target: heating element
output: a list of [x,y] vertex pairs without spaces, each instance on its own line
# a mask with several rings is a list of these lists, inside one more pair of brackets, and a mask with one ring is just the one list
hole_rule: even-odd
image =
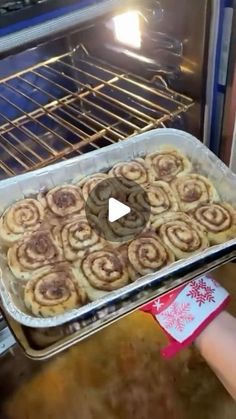
[[128,137],[163,125],[167,122],[172,120],[193,105],[193,101],[186,96],[169,89],[163,78],[159,76],[150,81],[113,66],[88,54],[86,50],[80,46],[77,50],[54,58],[36,65],[14,75],[1,80],[0,85],[0,179],[29,171],[49,164],[62,159],[72,157],[113,143]]

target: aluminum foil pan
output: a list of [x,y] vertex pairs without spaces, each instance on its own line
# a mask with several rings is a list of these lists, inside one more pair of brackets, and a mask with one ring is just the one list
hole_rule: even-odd
[[[191,268],[181,267],[176,276],[182,278],[169,280],[168,274],[166,280],[162,278],[159,283],[153,282],[153,286],[147,287],[145,291],[141,291],[132,295],[127,294],[127,298],[118,303],[110,304],[108,308],[94,311],[91,316],[81,317],[59,326],[48,328],[28,328],[16,322],[9,316],[5,315],[8,325],[16,340],[23,350],[27,357],[36,360],[44,360],[55,356],[61,352],[91,336],[121,318],[135,311],[141,305],[173,289],[179,285],[189,281],[192,277]],[[210,261],[211,266],[217,267],[234,257],[235,249],[233,245],[231,255],[226,248],[226,257],[221,251],[221,256],[214,260],[214,262]],[[194,275],[202,274],[210,269],[207,263],[203,266],[200,262],[199,268],[195,270]]]
[[[194,166],[194,171],[206,175],[215,184],[222,199],[234,205],[236,204],[236,175],[198,140],[189,134],[182,131],[171,129],[157,129],[143,134],[141,134],[99,150],[32,172],[0,182],[0,195],[1,211],[17,200],[38,192],[72,180],[79,175],[83,176],[102,171],[108,170],[111,166],[120,161],[129,160],[156,151],[160,146],[171,145],[188,155]],[[148,275],[129,285],[111,293],[99,300],[90,303],[80,308],[49,318],[38,318],[28,313],[21,298],[12,285],[12,277],[3,258],[0,261],[2,273],[0,280],[0,293],[4,310],[18,322],[31,327],[51,327],[60,325],[75,319],[85,323],[88,318],[90,323],[100,318],[107,324],[106,317],[116,319],[122,316],[163,292],[163,285],[166,284],[165,289],[171,288],[171,284],[179,285],[189,279],[209,270],[221,262],[225,262],[236,256],[236,240],[232,240],[223,244],[211,247],[197,255],[184,260],[180,260],[156,273]]]

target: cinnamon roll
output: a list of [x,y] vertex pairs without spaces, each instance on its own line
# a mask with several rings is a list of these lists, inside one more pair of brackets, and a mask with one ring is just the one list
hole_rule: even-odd
[[46,210],[51,214],[58,217],[64,217],[71,216],[75,214],[80,214],[84,212],[84,202],[80,188],[74,185],[68,184],[66,185],[58,186],[49,191],[45,194],[40,194],[38,198]]
[[206,231],[211,244],[218,244],[223,243],[231,239],[236,238],[236,211],[230,204],[226,203],[220,203],[214,204],[207,204],[199,207],[194,210],[191,214],[197,222],[201,224]]
[[201,204],[216,202],[220,199],[217,192],[210,180],[203,176],[198,174],[192,174],[187,176],[179,178],[173,181],[171,185],[173,189],[176,194],[181,210],[186,212],[192,210]]
[[155,220],[158,217],[171,211],[179,211],[179,206],[177,200],[171,188],[168,183],[161,181],[156,181],[147,186],[145,189],[146,194],[142,193],[142,191],[134,191],[129,195],[128,200],[131,206],[135,206],[150,210],[150,215],[151,221]]
[[102,297],[110,292],[118,289],[128,284],[129,280],[129,276],[125,261],[119,252],[110,248],[104,248],[104,249],[90,253],[83,258],[81,266],[78,270],[78,278],[80,285],[86,292],[90,300],[94,300]]
[[86,301],[86,292],[79,286],[73,269],[65,268],[61,267],[56,270],[53,270],[39,278],[31,280],[26,284],[24,292],[24,302],[29,311],[36,316],[48,317],[57,315],[69,310],[82,306]]
[[43,222],[44,218],[44,209],[42,205],[37,200],[33,199],[24,199],[15,203],[6,210],[1,217],[0,222],[0,239],[5,245],[10,245],[20,239],[24,234],[29,233],[35,231],[40,228]]
[[102,226],[102,233],[104,238],[109,242],[118,242],[119,244],[122,242],[127,242],[133,239],[137,235],[141,233],[144,228],[148,228],[150,224],[148,218],[149,213],[145,211],[141,208],[135,208],[131,208],[131,212],[124,216],[113,222],[108,222],[108,214],[107,209],[101,211],[98,217],[96,224]]
[[206,234],[202,226],[187,215],[183,213],[170,213],[157,220],[153,224],[153,226],[159,234],[162,241],[169,249],[173,252],[177,259],[181,259],[199,253],[208,247],[209,247],[209,242]]
[[88,222],[86,216],[78,216],[74,221],[63,226],[58,226],[54,228],[53,233],[54,237],[59,245],[62,245],[64,254],[66,260],[73,262],[77,261],[80,262],[86,253],[91,251],[100,250],[103,246],[103,242],[92,225],[92,221]]
[[37,278],[51,270],[51,266],[54,266],[55,264],[64,260],[62,249],[57,244],[49,231],[39,231],[25,237],[8,249],[8,264],[14,276],[19,279],[26,280]]
[[146,156],[146,162],[150,169],[153,175],[155,180],[161,180],[169,182],[176,177],[183,176],[189,173],[192,169],[192,165],[188,158],[177,150],[170,148],[153,153]]
[[83,197],[91,213],[97,215],[103,207],[107,206],[107,202],[108,198],[114,194],[114,182],[110,182],[110,178],[107,174],[101,173],[96,173],[98,174],[91,175],[82,179],[78,184],[82,191]]
[[127,190],[129,192],[136,189],[136,184],[143,186],[147,184],[148,182],[152,181],[152,176],[147,167],[143,158],[138,158],[131,161],[124,162],[120,162],[114,165],[112,169],[109,171],[109,175],[115,177],[120,188]]
[[138,278],[146,275],[153,272],[157,271],[175,261],[175,257],[171,250],[166,247],[157,236],[154,232],[148,232],[141,235],[129,244],[128,249],[128,259],[131,266],[130,273],[131,278],[134,282]]

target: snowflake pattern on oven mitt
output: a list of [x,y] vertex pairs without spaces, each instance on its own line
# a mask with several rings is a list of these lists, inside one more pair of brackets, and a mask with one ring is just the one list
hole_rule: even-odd
[[161,352],[165,358],[169,358],[173,356],[180,350],[192,343],[201,332],[225,307],[229,300],[229,293],[223,288],[213,279],[207,276],[204,276],[193,280],[186,285],[181,286],[159,297],[140,308],[141,311],[152,314],[155,319],[160,325],[167,335],[170,341],[167,347],[163,348]]

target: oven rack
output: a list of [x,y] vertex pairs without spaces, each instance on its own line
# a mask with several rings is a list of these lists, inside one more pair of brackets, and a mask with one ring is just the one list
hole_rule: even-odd
[[45,166],[59,160],[71,157],[109,145],[123,139],[163,125],[189,109],[194,104],[191,99],[170,89],[162,77],[158,76],[151,82],[121,69],[88,54],[81,55],[78,51],[73,51],[40,63],[18,73],[0,80],[0,179],[16,175]]

